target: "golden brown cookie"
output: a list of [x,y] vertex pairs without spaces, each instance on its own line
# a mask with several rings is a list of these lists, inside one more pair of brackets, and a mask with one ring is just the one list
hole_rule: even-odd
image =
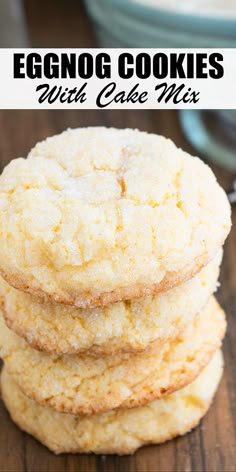
[[86,355],[67,355],[61,356],[40,352],[33,349],[21,338],[7,328],[1,317],[0,326],[0,353],[9,371],[24,393],[41,404],[52,406],[55,410],[78,414],[90,414],[117,408],[130,408],[143,405],[183,387],[194,379],[208,362],[216,349],[220,346],[225,330],[225,316],[213,296],[204,310],[172,341],[137,354],[118,354],[113,356],[96,358]]
[[84,453],[93,452],[99,454],[130,454],[143,445],[162,443],[178,435],[182,435],[189,431],[197,425],[208,409],[216,390],[222,374],[222,357],[221,352],[217,351],[213,358],[196,379],[186,387],[160,400],[156,400],[142,407],[127,410],[123,409],[90,416],[75,416],[57,412],[48,407],[41,406],[23,394],[4,366],[1,379],[3,400],[12,418],[22,429],[35,437],[55,453],[76,452]]
[[128,299],[144,297],[172,288],[192,277],[215,256],[230,230],[230,206],[223,190],[218,184],[210,168],[197,158],[192,157],[163,137],[130,129],[122,130],[103,128],[85,128],[67,131],[37,144],[26,159],[20,158],[12,161],[5,169],[0,178],[0,272],[12,286],[54,301],[83,308],[111,303]]
[[202,309],[215,289],[218,276],[221,257],[221,251],[217,257],[191,280],[171,290],[143,299],[126,301],[98,308],[84,310],[64,305],[45,303],[37,298],[13,288],[0,277],[0,295],[3,299],[3,314],[8,327],[25,339],[34,348],[57,354],[68,354],[85,352],[89,355],[110,355],[119,352],[136,352],[151,348],[153,344],[157,345],[172,339],[187,323],[192,321],[194,315]]

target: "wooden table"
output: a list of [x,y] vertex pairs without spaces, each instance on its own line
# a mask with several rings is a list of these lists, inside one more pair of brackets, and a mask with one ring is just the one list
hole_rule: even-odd
[[[218,294],[219,299],[228,314],[228,332],[224,343],[225,365],[225,373],[213,405],[199,427],[189,434],[160,446],[144,447],[133,456],[124,457],[85,455],[69,455],[55,456],[30,436],[21,432],[12,422],[3,405],[0,405],[0,472],[65,472],[96,472],[100,471],[109,472],[236,472],[236,449],[235,434],[236,412],[236,317],[236,233],[233,229],[225,247],[225,254],[221,276],[222,285]],[[176,143],[188,151],[195,153],[184,138],[179,125],[177,112],[171,111],[150,112],[140,111],[45,111],[0,111],[0,163],[2,167],[17,156],[25,156],[35,142],[69,127],[100,125],[137,128],[162,134],[173,139]],[[57,0],[56,13],[54,11],[56,3],[43,0],[39,2],[27,0],[25,4],[30,39],[33,46],[63,47],[90,47],[95,45],[95,39],[81,2],[69,0],[65,1]],[[213,168],[222,185],[226,188],[230,187],[233,176],[217,168]],[[234,222],[236,218],[236,210],[232,212]]]

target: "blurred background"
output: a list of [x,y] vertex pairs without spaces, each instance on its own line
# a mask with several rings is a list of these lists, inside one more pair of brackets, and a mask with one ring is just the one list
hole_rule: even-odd
[[[158,47],[236,46],[236,0],[198,0],[193,1],[161,0],[86,0],[0,0],[0,47],[92,48],[101,45],[107,47],[117,46]],[[223,289],[217,295],[228,316],[228,333],[224,348],[226,363],[225,375],[214,405],[204,421],[204,425],[189,435],[157,448],[144,448],[132,458],[81,456],[54,457],[35,441],[18,430],[9,420],[4,408],[0,406],[0,471],[25,471],[54,470],[58,472],[66,470],[129,472],[162,470],[169,471],[235,471],[236,382],[235,378],[236,340],[235,310],[236,304],[236,234],[233,230],[226,243],[221,278]],[[164,135],[188,152],[199,155],[211,165],[221,184],[227,190],[232,188],[236,166],[236,149],[235,112],[188,112],[180,114],[176,111],[77,110],[0,110],[0,165],[1,169],[13,158],[26,155],[36,142],[70,127],[101,125],[122,128],[129,127]]]

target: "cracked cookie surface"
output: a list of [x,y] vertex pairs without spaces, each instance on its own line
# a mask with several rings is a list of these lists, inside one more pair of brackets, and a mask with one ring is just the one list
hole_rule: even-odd
[[223,312],[213,297],[212,297],[205,308],[187,326],[174,340],[140,353],[132,354],[118,354],[111,356],[96,358],[86,355],[54,355],[34,350],[21,338],[6,327],[2,317],[0,321],[0,354],[4,361],[8,370],[25,394],[34,399],[40,404],[49,405],[57,410],[77,414],[91,414],[117,408],[131,408],[145,404],[183,387],[194,379],[209,361],[214,352],[220,345],[225,332],[225,317]]
[[37,144],[26,159],[20,158],[12,161],[5,169],[0,178],[0,270],[3,277],[15,287],[60,303],[70,304],[81,308],[102,305],[126,299],[144,297],[173,287],[190,278],[212,259],[223,243],[230,229],[230,208],[226,195],[217,182],[210,168],[197,158],[190,156],[163,137],[134,130],[122,130],[103,128],[82,128],[68,131]]
[[81,309],[60,304],[46,303],[36,297],[13,288],[0,277],[0,296],[3,301],[2,311],[6,322],[9,328],[22,337],[34,348],[48,352],[59,354],[85,353],[96,356],[114,354],[118,352],[132,352],[141,351],[151,347],[173,339],[188,322],[192,322],[194,317],[206,304],[215,289],[219,272],[219,265],[221,261],[222,250],[216,258],[193,278],[187,282],[171,290],[148,297],[144,299],[131,300],[92,309]]
[[56,453],[70,452],[74,453],[78,452],[83,453],[94,452],[98,454],[130,454],[143,445],[160,443],[179,435],[183,435],[197,425],[210,406],[222,374],[223,361],[221,352],[217,351],[210,362],[193,382],[186,387],[160,400],[156,400],[142,407],[126,410],[112,411],[87,417],[59,413],[48,407],[41,406],[24,395],[4,366],[1,378],[3,400],[10,413],[13,420],[25,431],[34,436],[50,449]]

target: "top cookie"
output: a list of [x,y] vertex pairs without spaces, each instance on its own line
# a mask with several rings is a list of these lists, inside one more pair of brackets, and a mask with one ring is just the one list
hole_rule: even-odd
[[122,130],[102,128],[83,128],[67,131],[37,144],[26,159],[20,158],[12,161],[5,169],[0,179],[0,270],[5,279],[15,287],[57,302],[81,307],[103,305],[126,299],[144,296],[170,288],[190,278],[211,260],[225,240],[230,228],[230,208],[227,198],[208,166],[198,159],[190,156],[163,137],[134,130]]

